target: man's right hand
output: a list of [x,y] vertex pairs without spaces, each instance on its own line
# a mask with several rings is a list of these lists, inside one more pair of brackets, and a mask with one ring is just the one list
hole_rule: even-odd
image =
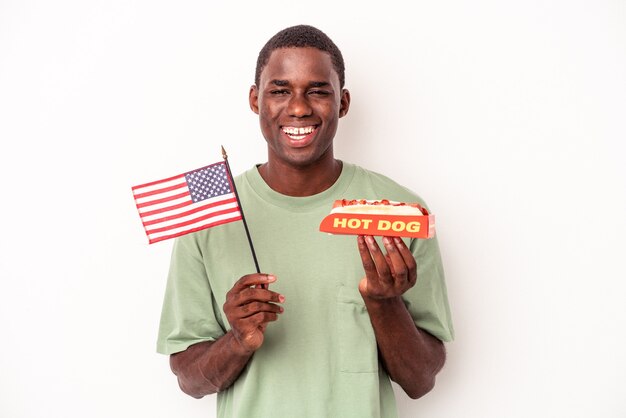
[[263,343],[265,329],[269,321],[275,321],[284,308],[276,304],[285,301],[283,296],[267,289],[268,285],[276,281],[276,276],[256,273],[244,276],[238,280],[227,294],[223,309],[232,329],[215,341],[204,341],[190,346],[184,351],[171,355],[170,362],[172,370],[177,377],[181,389],[186,393],[196,398],[221,391],[231,386],[243,370],[253,354]]
[[283,308],[276,304],[284,302],[284,296],[268,289],[269,284],[276,281],[276,276],[260,273],[256,273],[241,277],[227,294],[223,309],[231,328],[231,332],[241,347],[243,354],[250,354],[257,350],[263,343],[265,330],[268,322],[277,320],[278,314],[283,312]]

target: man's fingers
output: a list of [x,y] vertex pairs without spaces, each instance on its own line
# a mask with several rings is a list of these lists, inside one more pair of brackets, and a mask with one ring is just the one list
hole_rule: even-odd
[[284,297],[278,293],[271,291],[267,289],[267,284],[277,281],[274,275],[256,273],[244,276],[237,281],[229,291],[226,296],[226,305],[237,306],[245,304],[255,300],[260,301],[281,303],[284,301]]
[[255,318],[261,318],[268,313],[270,320],[276,320],[278,314],[282,313],[283,308],[277,304],[284,303],[284,296],[276,292],[260,287],[263,284],[268,284],[276,280],[275,276],[271,275],[257,273],[244,276],[238,280],[227,294],[223,309],[229,322],[233,327],[239,329],[242,333],[246,329],[257,329],[260,324]]
[[276,281],[276,277],[272,274],[258,273],[249,274],[242,277],[237,281],[233,287],[235,291],[239,290],[239,291],[249,287],[256,286],[267,285],[271,283]]
[[[381,275],[386,271],[387,276],[386,280],[390,280],[388,268],[385,258],[372,236],[358,236],[357,240],[359,251],[366,276],[369,281],[376,282],[385,281],[385,278],[381,278]],[[379,270],[382,269],[383,273]]]
[[409,282],[412,286],[416,283],[417,270],[417,266],[416,261],[411,251],[406,245],[403,240],[398,237],[394,237],[394,241],[407,267],[407,274]]
[[277,320],[278,319],[278,315],[277,313],[269,312],[260,312],[249,318],[249,319],[260,327],[269,322],[272,322]]
[[390,237],[386,236],[382,238],[384,252],[372,236],[358,236],[358,243],[359,251],[366,274],[366,278],[359,285],[359,289],[363,292],[381,297],[390,297],[385,295],[400,295],[413,286],[416,282],[416,263],[412,253],[402,239],[398,237]]
[[242,313],[238,317],[243,318],[253,316],[259,313],[265,312],[274,313],[280,313],[284,310],[281,306],[269,303],[265,303],[256,301],[245,304],[240,307],[240,312]]
[[393,272],[394,279],[404,281],[408,280],[408,267],[405,260],[398,247],[396,242],[393,238],[387,237],[383,237],[383,242],[387,252],[388,261],[391,267],[391,271]]
[[383,253],[376,242],[373,236],[365,236],[365,241],[370,254],[372,259],[375,264],[378,279],[383,282],[391,283],[392,279],[390,270],[389,265]]
[[258,288],[248,288],[238,294],[228,297],[223,307],[229,321],[251,317],[260,312],[278,313],[282,313],[283,308],[276,303],[283,303],[285,299],[283,295],[267,290]]
[[358,247],[365,273],[368,278],[375,278],[377,275],[376,266],[372,258],[368,247],[365,241],[365,237],[360,235],[357,238]]
[[385,258],[390,269],[390,273],[394,278],[396,274],[394,268],[393,263],[389,254],[385,254]]
[[271,302],[282,303],[284,300],[284,296],[276,292],[265,289],[259,288],[246,288],[234,296],[235,303],[240,305],[254,301]]
[[269,274],[256,273],[241,277],[228,292],[223,307],[224,312],[233,332],[237,339],[246,349],[255,350],[262,344],[264,332],[268,323],[277,320],[279,314],[283,312],[283,307],[277,304],[284,302],[285,298],[280,294],[267,289],[267,285],[276,281],[276,277]]
[[237,330],[238,335],[252,334],[258,330],[264,332],[268,323],[278,320],[278,313],[274,312],[258,312],[250,316],[244,318],[240,318],[233,321],[232,326],[233,330]]

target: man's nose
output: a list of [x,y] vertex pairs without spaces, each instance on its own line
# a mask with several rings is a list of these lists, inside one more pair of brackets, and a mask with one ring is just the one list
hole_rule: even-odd
[[288,108],[288,112],[290,116],[299,117],[303,117],[311,115],[312,111],[310,104],[307,99],[306,95],[302,94],[293,94],[289,102]]

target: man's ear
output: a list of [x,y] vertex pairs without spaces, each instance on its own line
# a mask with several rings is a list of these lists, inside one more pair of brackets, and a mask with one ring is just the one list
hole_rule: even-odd
[[258,89],[256,85],[252,85],[250,88],[249,95],[249,104],[251,109],[254,113],[259,114],[258,97]]
[[347,89],[343,89],[341,95],[340,103],[339,116],[340,118],[346,115],[348,112],[350,105],[350,94],[348,90]]

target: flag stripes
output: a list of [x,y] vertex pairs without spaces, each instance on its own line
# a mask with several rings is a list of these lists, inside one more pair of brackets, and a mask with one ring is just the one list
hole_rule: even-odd
[[231,178],[227,173],[223,161],[190,172],[137,186],[132,188],[136,206],[150,244],[241,219],[241,213],[235,196]]

